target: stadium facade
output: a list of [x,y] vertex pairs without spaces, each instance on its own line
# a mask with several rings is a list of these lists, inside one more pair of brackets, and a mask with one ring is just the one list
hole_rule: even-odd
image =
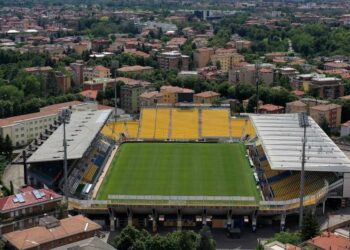
[[[298,214],[299,208],[300,179],[303,130],[300,126],[297,114],[253,115],[241,115],[233,118],[228,107],[191,106],[178,107],[163,106],[142,109],[139,120],[127,120],[115,122],[107,122],[108,114],[102,119],[96,118],[102,123],[83,136],[77,136],[80,140],[79,145],[87,145],[77,149],[72,142],[72,158],[70,162],[68,184],[61,179],[57,188],[69,187],[69,205],[71,210],[98,218],[102,218],[111,230],[131,224],[141,227],[150,227],[155,231],[159,225],[179,228],[200,226],[204,224],[220,228],[241,229],[247,222],[255,231],[259,218],[268,217],[279,218],[283,230],[287,216]],[[107,182],[125,181],[126,185],[136,185],[137,179],[130,173],[130,180],[120,180],[111,176],[114,168],[123,156],[124,144],[148,142],[151,146],[154,142],[161,143],[199,143],[227,144],[244,143],[245,148],[241,153],[246,165],[245,169],[250,177],[257,196],[240,194],[228,195],[197,193],[184,193],[176,190],[156,194],[144,192],[126,192],[124,186],[120,185],[102,197],[100,193]],[[306,133],[304,206],[315,210],[317,206],[324,212],[327,200],[334,199],[344,200],[350,198],[350,161],[344,154],[309,116],[309,126]],[[55,144],[57,133],[50,136],[29,159],[31,169],[49,163],[48,157],[53,157],[47,150],[55,146],[59,154],[59,145]],[[123,160],[125,164],[144,153],[134,149],[134,154]],[[212,164],[213,175],[217,174],[217,164],[221,164],[219,160]],[[72,128],[79,122],[71,118]],[[223,185],[220,181],[215,180],[215,186]],[[162,161],[162,154],[153,159]],[[135,162],[133,171],[138,171],[138,166]],[[171,182],[171,178],[159,181]],[[75,148],[80,153],[73,154]],[[176,155],[180,160],[183,155]],[[206,185],[205,179],[201,185]],[[232,166],[236,163],[233,159]],[[186,181],[191,182],[190,177]]]

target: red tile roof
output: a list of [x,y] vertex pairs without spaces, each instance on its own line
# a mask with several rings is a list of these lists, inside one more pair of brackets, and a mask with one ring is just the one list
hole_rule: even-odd
[[11,195],[3,198],[0,198],[0,210],[2,213],[11,210],[27,206],[35,205],[40,203],[55,199],[60,199],[63,197],[62,196],[49,189],[38,189],[45,194],[42,198],[38,199],[37,199],[33,193],[34,188],[33,188],[29,186],[28,187],[22,188],[20,191],[25,201],[26,202],[14,202],[13,199],[17,197],[15,195]]
[[315,247],[319,249],[328,249],[330,250],[335,249],[333,250],[349,249],[350,247],[350,240],[344,237],[340,236],[338,236],[332,233],[326,232],[321,235],[314,238],[306,242],[310,245]]
[[293,90],[295,91],[291,91],[291,93],[297,96],[302,96],[306,93],[304,91],[298,90]]
[[110,69],[100,65],[96,66],[94,68],[95,71],[106,71],[104,72],[109,71],[110,71]]
[[86,90],[79,93],[79,94],[87,98],[90,98],[96,100],[98,92],[97,90]]
[[[39,226],[23,230],[20,230],[9,233],[3,235],[3,238],[18,249],[28,249],[39,248],[38,245],[48,244],[50,242],[56,241],[62,239],[87,232],[92,232],[100,230],[101,226],[87,218],[81,215],[77,215],[60,220],[60,225],[56,227],[48,229],[43,226]],[[74,240],[71,237],[70,240]]]
[[70,106],[81,104],[81,102],[79,101],[71,101],[73,102],[69,102],[52,105],[41,108],[39,112],[32,113],[23,115],[15,116],[7,118],[0,119],[0,127],[8,126],[17,122],[27,120],[38,118],[40,117],[52,115],[57,113],[59,109],[67,108]]
[[206,92],[202,92],[194,95],[194,96],[199,97],[207,98],[212,97],[219,97],[220,95],[219,93],[211,91],[204,91]]
[[264,104],[266,105],[261,105],[259,106],[259,110],[265,110],[271,112],[280,110],[284,108],[283,106],[279,106],[271,104]]

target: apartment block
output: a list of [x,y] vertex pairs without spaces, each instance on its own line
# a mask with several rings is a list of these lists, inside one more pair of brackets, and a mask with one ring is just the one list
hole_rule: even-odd
[[82,103],[78,101],[72,101],[74,102],[69,102],[47,106],[40,109],[40,112],[33,113],[1,119],[0,120],[0,136],[4,137],[9,136],[14,146],[22,146],[27,144],[33,140],[39,137],[41,133],[45,132],[45,130],[50,128],[50,125],[53,125],[55,120],[59,117],[60,110],[69,108],[76,105]]
[[287,103],[286,104],[286,113],[295,113],[308,112],[308,105],[303,102],[299,100]]
[[122,85],[120,91],[122,92],[120,93],[121,99],[121,107],[126,113],[130,113],[131,114],[136,113],[140,111],[140,98],[139,98],[142,93],[153,90],[153,89],[150,84],[150,83],[140,81],[137,81],[133,82],[125,83],[125,85]]
[[91,67],[84,68],[83,76],[84,80],[91,80],[95,78],[110,78],[111,76],[111,74],[110,69],[100,65],[99,66]]
[[236,50],[228,49],[217,49],[215,52],[215,54],[211,56],[211,60],[214,65],[215,65],[219,64],[223,72],[227,72],[231,69],[233,65],[238,64],[244,61],[244,56],[241,55],[233,51],[235,51]]
[[74,63],[72,63],[69,65],[73,73],[73,75],[72,77],[74,85],[79,86],[81,86],[83,84],[84,80],[84,62],[82,61],[78,61]]
[[61,93],[67,93],[71,87],[71,77],[68,75],[61,73],[63,72],[56,71],[55,74],[56,79],[57,83],[57,86]]
[[161,102],[164,103],[173,104],[181,102],[186,102],[190,103],[193,102],[194,91],[192,89],[182,88],[174,86],[162,86],[160,90],[160,92],[162,95]]
[[20,189],[19,193],[14,195],[7,196],[0,199],[0,216],[1,220],[0,229],[0,235],[15,231],[16,230],[20,230],[31,227],[37,224],[39,219],[43,214],[47,214],[58,215],[58,208],[62,201],[62,196],[49,189],[44,188],[40,189],[35,189],[29,186],[24,188]]
[[345,92],[345,87],[341,80],[341,79],[334,77],[324,77],[320,78],[313,78],[309,86],[309,91],[314,89],[317,93],[319,97],[324,98],[328,98],[335,99],[344,96]]
[[185,55],[182,55],[180,52],[176,51],[172,51],[168,52],[164,52],[157,56],[157,58],[160,68],[166,70],[170,70],[187,71],[189,68],[189,56]]
[[200,49],[196,49],[193,54],[194,66],[196,68],[201,68],[205,67],[209,64],[211,56],[214,54],[214,49],[212,48],[198,48]]
[[319,124],[323,124],[321,123],[325,120],[324,119],[328,122],[330,128],[337,128],[340,126],[341,122],[341,116],[342,108],[340,105],[334,104],[321,104],[323,105],[318,105],[310,108],[310,116]]
[[220,98],[220,94],[216,92],[210,91],[206,91],[194,95],[194,103],[199,104],[211,104],[219,100]]
[[87,218],[81,215],[77,215],[60,220],[58,220],[53,217],[48,216],[40,219],[38,226],[23,230],[19,230],[2,235],[2,238],[8,249],[22,250],[23,249],[52,249],[96,236],[100,235],[101,226]]

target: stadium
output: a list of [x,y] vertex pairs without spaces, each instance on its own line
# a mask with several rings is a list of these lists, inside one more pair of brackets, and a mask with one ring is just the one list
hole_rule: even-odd
[[[154,108],[143,108],[138,120],[108,119],[110,113],[100,114],[88,121],[93,125],[81,128],[83,136],[74,136],[69,152],[80,151],[75,154],[68,153],[69,166],[67,184],[61,176],[55,177],[57,188],[69,192],[69,205],[72,210],[102,219],[112,230],[130,224],[140,227],[153,228],[154,232],[159,227],[191,228],[207,224],[214,228],[229,228],[238,230],[247,225],[255,230],[260,218],[278,218],[282,231],[285,227],[287,216],[298,214],[299,203],[303,137],[304,128],[300,126],[300,116],[296,114],[282,114],[268,115],[242,114],[238,116],[232,116],[228,107],[194,106],[158,106]],[[305,164],[304,206],[313,209],[319,208],[324,211],[327,200],[335,199],[343,201],[350,197],[350,161],[313,120],[309,117],[306,131]],[[63,157],[55,138],[62,136],[58,129],[32,153],[28,160],[31,173],[36,173],[39,169],[62,165]],[[76,131],[75,119],[80,120],[86,115],[73,112],[68,127],[69,131]],[[47,151],[55,145],[55,155]],[[99,127],[94,125],[99,120]]]

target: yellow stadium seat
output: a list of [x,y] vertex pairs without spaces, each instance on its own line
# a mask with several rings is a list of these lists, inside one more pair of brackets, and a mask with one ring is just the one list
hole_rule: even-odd
[[172,128],[171,137],[174,139],[198,139],[199,137],[199,114],[198,109],[173,109],[172,112]]
[[202,136],[205,137],[228,137],[230,136],[229,127],[230,126],[229,121],[229,110],[227,109],[205,109],[203,110],[202,111]]
[[166,139],[170,136],[168,136],[169,132],[170,114],[170,109],[168,108],[158,108],[156,114],[155,136],[156,139]]
[[154,138],[155,132],[155,125],[156,113],[156,109],[148,109],[148,108],[142,110],[140,125],[141,125],[140,130],[139,138],[147,139],[151,139]]

